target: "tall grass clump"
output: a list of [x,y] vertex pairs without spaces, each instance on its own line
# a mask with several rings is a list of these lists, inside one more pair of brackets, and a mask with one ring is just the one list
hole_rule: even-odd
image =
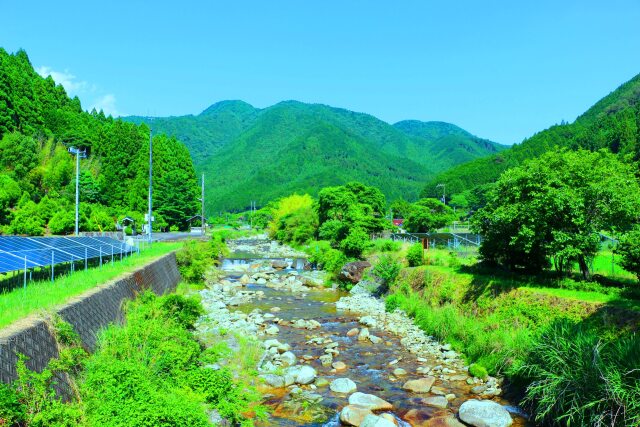
[[402,285],[397,291],[386,298],[385,305],[387,311],[400,309],[413,318],[417,326],[429,334],[442,341],[450,343],[455,349],[463,353],[469,361],[477,363],[485,367],[492,374],[507,373],[514,365],[518,366],[532,344],[533,333],[529,329],[505,325],[501,326],[464,312],[453,304],[433,305],[423,299],[406,285]]
[[634,426],[640,425],[640,338],[635,334],[608,341],[603,340],[594,329],[589,329],[582,324],[559,321],[549,326],[539,337],[517,374],[528,382],[525,401],[531,408],[536,421],[550,425],[579,425]]

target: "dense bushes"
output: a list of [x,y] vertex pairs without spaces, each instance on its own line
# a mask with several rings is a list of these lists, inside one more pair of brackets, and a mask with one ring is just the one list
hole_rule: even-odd
[[325,241],[310,242],[307,250],[309,254],[309,261],[317,264],[318,268],[321,268],[333,274],[337,274],[341,268],[348,260],[347,256],[339,250],[333,248],[329,242]]
[[193,283],[203,283],[207,269],[214,264],[223,256],[227,255],[227,250],[224,236],[219,233],[214,233],[209,242],[196,240],[186,240],[182,248],[176,253],[176,261],[182,277],[186,282]]
[[[61,349],[59,359],[54,359],[41,374],[26,369],[23,359],[17,365],[19,379],[12,386],[0,385],[0,425],[55,426],[173,426],[210,426],[206,410],[214,410],[234,425],[252,426],[252,421],[243,415],[253,410],[257,395],[251,388],[238,382],[227,368],[215,370],[205,367],[219,351],[216,347],[213,352],[206,350],[190,331],[203,309],[196,300],[174,295],[158,297],[148,292],[127,306],[127,320],[125,326],[112,326],[103,331],[100,337],[97,351],[87,359],[87,355],[78,345],[78,337],[66,323],[53,322]],[[75,394],[73,401],[63,402],[56,397],[52,386],[56,372],[70,376]]]

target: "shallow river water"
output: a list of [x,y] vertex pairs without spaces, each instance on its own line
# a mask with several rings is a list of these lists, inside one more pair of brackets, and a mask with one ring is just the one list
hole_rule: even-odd
[[[307,363],[317,370],[319,378],[324,378],[330,382],[337,378],[349,378],[356,383],[358,391],[378,396],[394,405],[393,414],[399,426],[427,426],[448,425],[443,420],[453,418],[464,400],[479,398],[471,393],[472,386],[463,380],[451,380],[437,379],[431,393],[416,394],[403,390],[402,386],[406,381],[425,377],[415,371],[419,366],[433,366],[438,363],[435,359],[418,361],[417,357],[403,348],[399,337],[376,328],[369,328],[371,333],[383,339],[378,345],[368,341],[359,341],[356,336],[347,336],[348,331],[363,326],[358,324],[359,317],[356,313],[339,311],[334,303],[347,294],[339,291],[315,289],[296,294],[253,283],[244,287],[251,291],[262,291],[265,295],[233,308],[248,314],[258,308],[268,314],[275,306],[280,309],[273,314],[286,321],[298,319],[314,319],[322,325],[319,329],[311,330],[292,327],[286,322],[280,322],[278,335],[262,339],[276,338],[283,343],[288,343],[298,360]],[[272,415],[268,422],[261,424],[267,426],[340,426],[338,413],[347,403],[347,397],[333,392],[326,386],[316,388],[312,386],[311,391],[322,396],[322,405],[327,416],[324,420],[300,416],[299,408],[291,405],[288,388],[277,389],[265,387],[261,390],[267,397],[265,404],[273,409]],[[338,343],[339,354],[332,359],[346,364],[346,369],[337,371],[330,366],[323,366],[318,359],[325,353],[325,346],[308,342],[319,337]],[[228,273],[226,279],[232,282],[238,281],[243,273],[236,271],[239,265],[248,266],[256,262],[249,259],[229,259],[224,261],[222,269]],[[518,409],[502,398],[493,398],[510,412],[515,426],[531,426]],[[437,395],[455,394],[456,398],[450,399],[446,408],[437,408],[424,405],[422,398]],[[394,376],[393,371],[398,368],[406,369],[406,375]],[[302,267],[303,263],[294,261],[293,266]],[[291,267],[278,274],[290,272]]]

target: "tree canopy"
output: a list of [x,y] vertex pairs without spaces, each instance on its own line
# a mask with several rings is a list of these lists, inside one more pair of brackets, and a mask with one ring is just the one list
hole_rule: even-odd
[[[81,161],[80,191],[82,204],[80,226],[82,230],[113,230],[117,218],[124,216],[126,212],[145,212],[147,205],[149,129],[146,125],[138,125],[107,117],[100,111],[84,112],[77,98],[70,99],[61,85],[57,85],[51,77],[44,78],[36,73],[23,50],[11,55],[0,47],[0,184],[0,232],[24,234],[65,233],[73,231],[69,224],[69,216],[62,213],[73,211],[75,188],[75,159],[66,151],[71,145],[86,150],[89,156]],[[198,187],[190,155],[186,147],[178,140],[154,133],[154,165],[156,225],[186,227],[185,219],[198,211]],[[18,201],[26,194],[30,203]]]
[[584,277],[589,278],[589,261],[599,249],[601,231],[616,233],[629,228],[640,218],[640,187],[631,166],[620,161],[613,155],[604,151],[594,152],[579,150],[574,152],[568,151],[553,151],[504,173],[487,195],[487,204],[473,217],[474,227],[484,236],[480,252],[485,260],[502,264],[512,268],[522,267],[532,271],[538,271],[549,265],[551,258],[557,270],[563,272],[572,262],[577,262]]

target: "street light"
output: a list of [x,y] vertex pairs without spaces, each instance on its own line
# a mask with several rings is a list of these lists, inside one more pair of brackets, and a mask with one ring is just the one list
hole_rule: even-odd
[[441,187],[442,187],[442,197],[441,199],[442,203],[446,205],[445,188],[445,184],[439,184],[436,186],[436,190]]
[[74,147],[69,147],[68,151],[72,154],[76,156],[76,179],[75,210],[75,235],[78,236],[79,234],[79,178],[80,158],[86,158],[86,150],[82,150],[78,148]]

